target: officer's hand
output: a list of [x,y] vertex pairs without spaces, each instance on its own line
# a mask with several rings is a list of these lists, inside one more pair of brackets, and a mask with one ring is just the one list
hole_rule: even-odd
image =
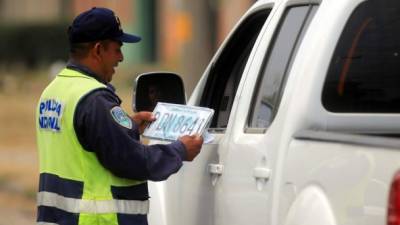
[[202,137],[198,135],[194,135],[190,136],[186,135],[179,138],[179,139],[184,145],[186,149],[186,157],[185,161],[192,161],[199,153],[203,143],[203,139]]
[[149,123],[150,123],[157,119],[154,116],[151,112],[143,111],[142,112],[138,112],[131,116],[132,120],[138,125],[140,134],[142,134]]

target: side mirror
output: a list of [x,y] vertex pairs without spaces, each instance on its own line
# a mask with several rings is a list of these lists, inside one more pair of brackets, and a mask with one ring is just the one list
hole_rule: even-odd
[[185,94],[183,81],[180,76],[174,73],[164,72],[153,72],[149,73],[140,74],[137,78],[135,83],[133,101],[133,110],[137,112],[142,111],[153,111],[158,102],[163,102],[179,104],[186,104]]

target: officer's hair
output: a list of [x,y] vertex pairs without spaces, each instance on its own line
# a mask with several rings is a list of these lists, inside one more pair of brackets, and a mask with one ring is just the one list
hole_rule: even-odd
[[103,41],[99,41],[80,43],[70,43],[70,54],[71,58],[77,59],[81,59],[87,56],[90,50],[94,47],[96,43],[100,42],[101,45],[105,48],[107,49],[110,42],[110,40],[101,40]]

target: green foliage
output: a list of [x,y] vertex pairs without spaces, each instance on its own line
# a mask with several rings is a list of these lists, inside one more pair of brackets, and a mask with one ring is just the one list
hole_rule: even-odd
[[35,68],[43,64],[47,64],[59,60],[66,60],[68,57],[68,46],[67,29],[68,25],[62,23],[58,24],[30,24],[8,25],[0,25],[0,64],[10,65],[11,64],[23,64],[30,68]]

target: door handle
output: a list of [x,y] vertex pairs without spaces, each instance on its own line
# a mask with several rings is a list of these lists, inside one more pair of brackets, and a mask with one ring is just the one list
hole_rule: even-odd
[[209,164],[208,167],[209,173],[212,174],[221,175],[223,171],[223,165],[219,164]]
[[223,170],[223,165],[219,164],[209,164],[208,166],[208,170],[211,176],[211,180],[212,186],[215,186],[216,183],[220,175],[221,177]]
[[255,177],[256,181],[257,190],[260,191],[262,191],[266,183],[269,179],[271,175],[271,171],[269,168],[261,167],[255,167],[253,171],[253,176]]
[[267,168],[263,167],[257,167],[255,168],[254,169],[253,174],[256,179],[268,179],[270,178],[271,170]]

